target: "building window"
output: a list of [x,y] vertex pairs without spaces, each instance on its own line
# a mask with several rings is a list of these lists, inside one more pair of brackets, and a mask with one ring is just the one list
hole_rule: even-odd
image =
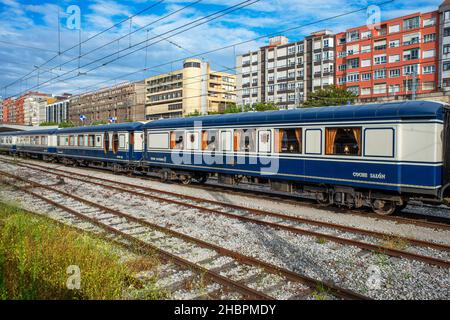
[[362,77],[362,81],[370,81],[372,78],[372,74],[370,73],[364,73],[363,75],[362,73],[361,79]]
[[413,75],[415,73],[417,74],[419,70],[418,65],[408,65],[403,67],[403,74],[406,75]]
[[435,50],[433,49],[434,50],[429,50],[423,51],[423,59],[432,58],[435,56]]
[[347,91],[352,93],[356,95],[359,95],[359,86],[350,86],[352,87],[348,87],[347,90]]
[[338,155],[357,156],[361,156],[361,128],[326,128],[326,155]]
[[345,71],[347,69],[347,65],[343,64],[338,66],[339,71]]
[[400,45],[400,40],[393,40],[391,41],[390,42],[390,48],[392,48],[399,47]]
[[376,71],[375,69],[374,75],[374,79],[382,79],[386,78],[386,70],[384,69],[377,69]]
[[396,84],[398,85],[390,85],[389,88],[389,92],[390,94],[394,94],[400,92],[400,85]]
[[446,45],[444,45],[443,49],[443,53],[445,54],[449,54],[450,52],[450,45],[448,44]]
[[450,71],[450,62],[444,62],[443,67],[443,71]]
[[390,55],[389,58],[389,63],[391,63],[400,62],[401,58],[400,60],[400,55]]
[[435,83],[433,82],[424,82],[422,86],[422,90],[427,91],[435,90]]
[[423,69],[423,74],[430,74],[435,73],[435,67],[434,65],[430,65],[428,66],[424,66]]
[[299,128],[295,129],[279,129],[275,130],[275,148],[276,152],[281,153],[294,154],[298,154],[302,153],[302,129]]
[[400,32],[400,25],[396,24],[398,25],[393,25],[389,26],[389,33],[392,34],[390,33],[395,33]]
[[351,74],[347,75],[347,83],[356,82],[360,81],[359,80],[359,74],[357,73],[353,74]]
[[374,61],[375,65],[385,64],[387,62],[386,57],[386,55],[383,55],[379,56],[375,56]]
[[419,59],[420,55],[420,50],[416,48],[416,49],[407,50],[403,52],[403,57],[404,61],[408,61],[412,60]]
[[418,28],[420,27],[420,17],[412,17],[414,18],[406,19],[403,22],[403,28],[404,30],[408,30]]
[[424,43],[426,43],[436,41],[436,33],[434,33],[430,34],[424,35]]
[[351,59],[348,61],[348,65],[349,69],[358,68],[359,66],[359,58],[355,58],[357,59]]
[[361,95],[370,95],[371,93],[371,88],[362,88],[361,91]]
[[389,77],[391,78],[395,78],[400,77],[401,73],[401,70],[399,69],[394,69],[390,70],[390,72]]
[[444,37],[446,37],[450,36],[450,27],[446,27],[448,28],[444,28],[444,32],[443,33]]
[[424,19],[423,24],[424,27],[434,26],[435,24],[435,18],[427,18],[429,19]]
[[381,50],[385,50],[387,48],[386,41],[387,40],[380,40],[382,41],[378,41],[374,43],[374,50],[380,51]]
[[374,85],[373,93],[376,94],[385,94],[386,92],[386,83],[382,83],[384,84],[378,84]]

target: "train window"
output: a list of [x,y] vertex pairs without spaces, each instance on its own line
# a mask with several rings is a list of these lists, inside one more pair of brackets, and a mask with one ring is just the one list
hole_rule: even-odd
[[286,129],[279,129],[275,130],[275,148],[276,152],[280,153],[295,154],[302,154],[302,128],[288,128]]
[[84,137],[83,135],[79,135],[78,138],[78,146],[82,146],[80,147],[84,146]]
[[361,128],[326,128],[326,155],[340,155],[361,156]]
[[70,137],[69,135],[69,146],[74,146],[75,144],[75,136],[71,135]]
[[256,129],[238,129],[234,131],[234,151],[239,152],[237,151],[244,152],[255,152],[256,150]]
[[101,148],[102,146],[102,136],[100,135],[96,135],[95,138],[95,147],[97,147]]
[[394,157],[394,152],[395,146],[394,142],[395,136],[395,132],[393,128],[387,128],[385,129],[379,128],[364,129],[364,156],[371,157]]
[[105,154],[106,153],[109,151],[109,143],[110,145],[109,139],[110,141],[109,137],[109,133],[107,132],[104,133],[104,138],[103,142]]
[[119,137],[119,148],[121,149],[125,149],[126,147],[126,138],[125,134],[120,134]]
[[221,131],[221,150],[224,151],[232,151],[233,149],[233,142],[232,131]]
[[47,137],[46,136],[42,136],[41,139],[41,145],[47,145]]
[[259,141],[258,148],[258,152],[265,153],[270,153],[272,148],[271,147],[271,131],[269,130],[262,130],[258,132],[258,137]]
[[219,147],[218,130],[204,130],[202,133],[202,150],[209,151],[215,151],[219,149]]
[[90,147],[94,147],[95,145],[95,135],[88,135],[88,146]]
[[170,143],[171,149],[176,149],[180,150],[184,149],[184,131],[172,131],[171,134],[170,139]]
[[112,140],[112,150],[114,154],[117,154],[119,147],[119,137],[117,133],[113,133]]
[[[150,133],[149,132],[147,141],[148,145],[148,149],[168,149],[170,148],[168,147],[174,143],[170,139],[171,143],[169,146],[169,135],[168,131],[163,133]],[[141,140],[143,144],[142,138],[139,140]]]
[[187,134],[186,149],[189,150],[198,150],[199,148],[199,133],[197,132],[188,132]]

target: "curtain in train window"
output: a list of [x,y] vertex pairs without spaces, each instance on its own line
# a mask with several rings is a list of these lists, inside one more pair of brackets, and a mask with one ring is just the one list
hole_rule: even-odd
[[119,147],[119,135],[117,133],[113,133],[112,142],[112,150],[114,154],[117,154]]
[[91,147],[95,147],[95,135],[89,135],[88,138],[88,146]]
[[361,156],[361,128],[326,128],[326,155],[340,155]]
[[289,129],[280,129],[276,130],[276,148],[275,150],[279,153],[287,153],[298,154],[302,153],[302,128],[293,129],[295,128]]
[[78,146],[84,146],[84,137],[83,135],[79,135],[78,138]]
[[107,132],[106,132],[104,134],[104,151],[106,154],[109,150],[109,142],[110,144],[109,139],[110,141],[109,137],[109,133]]
[[256,152],[256,129],[238,129],[234,131],[234,150],[237,152]]
[[171,132],[170,141],[171,149],[183,150],[184,148],[184,131],[173,131]]
[[219,149],[219,147],[218,130],[206,130],[202,132],[202,150],[209,151],[215,151]]

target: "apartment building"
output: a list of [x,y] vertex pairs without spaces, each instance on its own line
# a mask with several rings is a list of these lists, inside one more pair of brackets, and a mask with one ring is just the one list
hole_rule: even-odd
[[46,122],[52,122],[57,123],[68,122],[70,118],[69,112],[70,104],[70,99],[62,100],[53,99],[55,100],[51,102],[45,107],[45,116]]
[[445,92],[450,91],[450,0],[446,0],[440,5],[439,10],[439,35],[440,33],[439,42],[439,87]]
[[3,100],[4,99],[0,98],[0,123],[3,123]]
[[234,104],[236,101],[236,80],[234,75],[228,73],[212,71],[209,63],[198,59],[188,59],[184,61],[183,69],[168,73],[157,75],[146,79],[146,119],[151,120],[165,118],[179,117],[197,113],[204,114],[222,112],[228,104]]
[[47,94],[37,93],[30,93],[25,95],[23,99],[23,122],[19,122],[22,124],[34,126],[37,126],[46,120],[42,110],[43,107],[45,111],[45,106],[50,98],[51,99],[53,98]]
[[382,22],[379,26],[370,25],[352,28],[340,33],[336,34],[336,84],[345,87],[359,96],[362,102],[368,102],[387,99],[408,99],[420,94],[436,92],[438,88],[439,52],[439,15],[438,11],[426,13],[416,13]]
[[14,100],[10,98],[6,98],[8,99],[4,99],[2,105],[2,115],[3,123],[10,123],[10,111],[13,107],[14,103]]
[[309,93],[334,84],[335,36],[330,30],[323,30],[311,34],[301,41],[289,43],[288,38],[281,36],[270,38],[268,46],[262,47],[259,50],[236,56],[237,86],[237,105],[249,105],[260,102],[269,103],[275,103],[282,109],[290,109],[298,106],[307,99]]
[[[111,120],[118,123],[129,121],[143,121],[145,118],[144,114],[145,106],[145,84],[144,81],[120,84],[115,86],[84,94],[73,96],[70,100],[70,109],[68,119],[76,125],[88,125],[97,122],[107,122]],[[85,119],[83,122],[81,117]]]

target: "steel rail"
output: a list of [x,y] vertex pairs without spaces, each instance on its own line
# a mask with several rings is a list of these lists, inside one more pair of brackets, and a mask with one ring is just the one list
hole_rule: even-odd
[[[162,201],[167,201],[166,198],[144,194],[126,189],[116,186],[105,185],[95,181],[87,181],[78,177],[81,177],[120,185],[151,192],[163,194],[176,197],[190,200],[199,203],[208,203],[222,207],[226,207],[242,211],[246,211],[253,214],[273,217],[301,223],[336,229],[346,232],[357,233],[363,235],[384,239],[393,237],[396,239],[404,241],[408,243],[424,247],[428,247],[440,250],[450,251],[450,245],[438,243],[386,233],[375,231],[328,222],[273,212],[270,211],[246,207],[229,203],[226,203],[214,200],[200,198],[173,192],[124,182],[120,182],[108,179],[86,175],[87,174],[76,173],[76,176],[66,175],[71,172],[55,168],[48,167],[35,164],[23,163],[13,163],[14,165],[26,167],[35,170],[51,174],[63,178],[67,178],[89,183],[103,187],[133,194]],[[48,171],[49,168],[60,173],[53,173]],[[5,160],[0,158],[0,161]]]
[[[44,201],[62,210],[66,211],[80,219],[88,222],[109,232],[117,235],[131,242],[140,250],[144,250],[146,254],[152,254],[156,252],[167,259],[180,266],[186,268],[193,270],[199,274],[204,275],[210,280],[218,283],[229,288],[232,288],[239,292],[245,296],[263,300],[273,300],[273,298],[263,293],[244,285],[220,275],[220,274],[196,264],[188,260],[184,259],[150,244],[146,242],[139,240],[134,237],[114,228],[95,219],[81,214],[74,210],[45,197],[36,193],[25,187],[19,187],[7,182],[6,183],[28,194]],[[15,179],[17,178],[7,174],[7,176]],[[32,187],[37,187],[33,182]],[[43,188],[41,185],[39,188]]]
[[164,227],[151,223],[145,220],[98,204],[52,187],[47,186],[0,170],[0,173],[13,179],[24,182],[35,188],[40,188],[48,190],[76,200],[85,204],[126,219],[160,231],[173,236],[196,244],[207,249],[213,250],[219,253],[230,257],[245,264],[259,267],[271,273],[283,276],[292,281],[299,282],[313,288],[324,288],[332,294],[345,299],[367,300],[372,299],[348,289],[338,287],[335,284],[324,281],[317,280],[309,277],[269,263],[257,259],[216,245]]
[[[59,174],[46,171],[47,174],[51,174],[61,178],[66,178],[88,183],[102,187],[127,193],[155,200],[195,209],[203,212],[216,214],[243,221],[303,235],[310,236],[346,245],[352,245],[367,250],[395,257],[399,257],[419,261],[446,268],[450,268],[450,261],[414,253],[384,246],[371,244],[359,241],[308,230],[296,227],[288,226],[277,223],[269,222],[229,213],[184,202],[129,190],[115,186],[105,185],[98,182],[87,181],[76,177]],[[250,209],[243,207],[232,205],[228,206],[243,211],[248,211],[254,214],[276,217],[293,221],[318,225],[326,227],[336,228],[348,232],[354,232],[366,235],[379,237],[378,233],[372,234],[372,231],[364,230],[330,223],[313,221],[316,223],[311,223],[309,219],[300,218],[254,209]],[[228,205],[216,201],[204,200],[196,197],[186,196],[171,192],[154,189],[146,187],[142,187],[143,190],[167,194],[181,198],[186,198],[190,200],[208,202],[224,206]],[[450,246],[408,238],[396,237],[396,239],[413,242],[424,247],[431,247],[441,250],[450,250]],[[141,188],[138,186],[132,185],[124,183],[124,184],[134,188]],[[384,237],[393,235],[381,233]],[[119,183],[115,181],[109,180],[108,182]],[[39,169],[34,169],[38,171],[44,171]],[[88,179],[93,177],[85,176]],[[29,168],[32,166],[24,166]],[[107,179],[97,178],[103,180]]]

